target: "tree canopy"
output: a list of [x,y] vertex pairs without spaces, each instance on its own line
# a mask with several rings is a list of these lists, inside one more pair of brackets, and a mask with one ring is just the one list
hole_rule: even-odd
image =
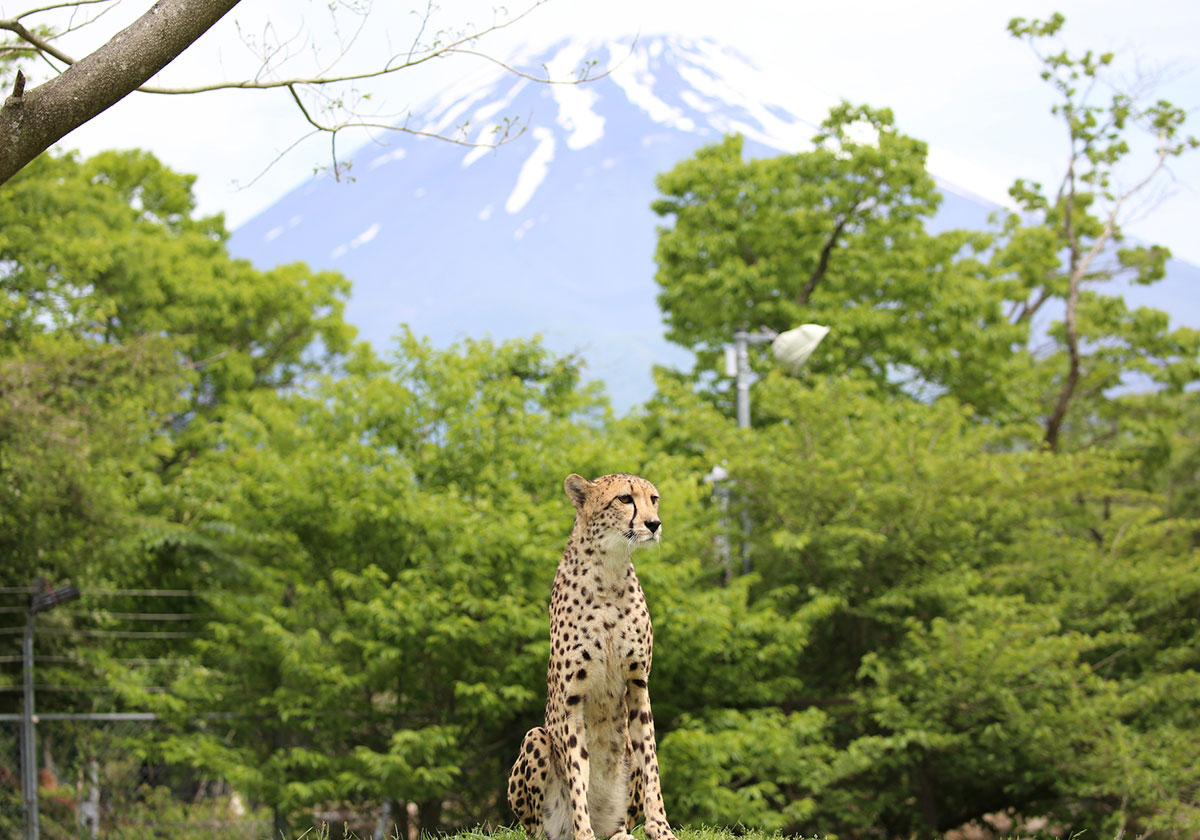
[[[1163,279],[1167,248],[1126,242],[1121,229],[1131,201],[1162,178],[1168,161],[1195,148],[1198,141],[1185,133],[1186,112],[1168,102],[1119,91],[1100,103],[1097,85],[1113,55],[1050,53],[1043,43],[1058,33],[1064,21],[1058,16],[1044,22],[1014,19],[1009,32],[1030,42],[1043,65],[1042,74],[1061,100],[1053,109],[1070,140],[1061,183],[1052,195],[1039,184],[1019,179],[1010,190],[1016,209],[999,212],[989,230],[930,233],[925,228],[941,200],[925,164],[926,144],[900,133],[890,112],[845,103],[833,109],[807,152],[745,161],[738,136],[703,148],[659,177],[655,211],[666,220],[657,245],[659,297],[671,340],[697,352],[697,371],[716,371],[718,354],[736,329],[783,331],[806,321],[834,327],[809,364],[814,375],[845,372],[871,380],[881,393],[955,397],[995,420],[1040,423],[1044,443],[1057,449],[1065,436],[1082,446],[1112,431],[1110,399],[1114,387],[1139,383],[1177,394],[1200,379],[1200,331],[1186,327],[1171,329],[1166,312],[1131,307],[1111,288],[1115,280],[1147,285]],[[1144,157],[1133,153],[1139,133],[1150,136],[1154,151]]]
[[[668,810],[675,820],[844,837],[936,836],[998,813],[1078,832],[1194,837],[1200,828],[1195,744],[1200,730],[1200,460],[1196,333],[1100,290],[1117,271],[1150,283],[1162,276],[1164,250],[1120,241],[1120,197],[1102,174],[1134,116],[1083,110],[1067,84],[1064,123],[1079,145],[1060,194],[1021,181],[1013,190],[1020,206],[985,231],[927,231],[938,200],[920,142],[902,134],[886,109],[835,107],[809,152],[746,162],[737,137],[703,149],[661,177],[659,278],[670,337],[698,351],[696,372],[660,372],[655,397],[619,418],[575,358],[554,356],[536,339],[437,347],[404,329],[389,349],[361,345],[343,316],[347,279],[296,264],[261,270],[228,255],[222,219],[196,217],[191,181],[142,152],[41,156],[0,189],[0,585],[21,588],[38,576],[80,584],[85,599],[53,614],[55,634],[38,639],[39,664],[62,692],[38,699],[40,711],[157,710],[164,725],[136,744],[137,761],[172,770],[175,789],[144,794],[139,808],[177,796],[199,777],[223,779],[288,831],[318,808],[389,806],[404,832],[503,822],[503,780],[522,736],[543,714],[547,592],[573,516],[561,486],[565,474],[642,473],[662,491],[663,548],[634,555],[657,630],[652,689]],[[801,377],[756,358],[755,428],[739,429],[728,412],[715,355],[735,327],[785,329],[802,319],[835,326]],[[183,590],[184,638],[129,639],[121,634],[147,588]],[[1101,70],[1099,58],[1049,57],[1048,80]],[[747,546],[753,573],[726,577],[730,544]],[[732,479],[726,508],[703,478],[718,463]],[[1050,36],[1051,24],[1016,22],[1019,37]],[[1150,377],[1153,388],[1111,388],[1134,373]],[[0,661],[3,679],[15,686],[19,665]],[[1155,111],[1179,132],[1174,108]]]
[[805,321],[837,325],[811,363],[815,372],[854,371],[887,392],[929,387],[976,399],[996,400],[989,367],[1020,336],[1002,315],[1000,290],[990,282],[979,253],[987,244],[986,236],[957,231],[932,236],[924,227],[941,202],[932,177],[925,169],[925,144],[897,131],[891,112],[843,104],[832,111],[807,153],[744,161],[739,137],[704,148],[657,179],[662,196],[653,208],[671,222],[661,229],[657,250],[659,297],[670,339],[697,352],[699,368],[715,369],[718,354],[736,328],[785,330]]

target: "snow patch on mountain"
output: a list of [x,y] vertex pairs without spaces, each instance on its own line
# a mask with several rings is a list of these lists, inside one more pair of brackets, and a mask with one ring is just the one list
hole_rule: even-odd
[[373,158],[368,165],[368,169],[375,169],[381,166],[406,157],[407,153],[406,149],[401,147],[389,151]]
[[374,223],[359,235],[352,240],[350,244],[350,248],[356,248],[373,240],[377,235],[381,227],[379,223]]
[[[766,104],[742,94],[741,90],[756,90],[755,86],[745,87],[751,80],[743,78],[739,83],[714,75],[710,69],[688,64],[680,64],[677,69],[682,79],[693,87],[686,102],[695,103],[703,95],[708,97],[707,107],[696,108],[710,115],[713,126],[723,133],[742,133],[748,138],[781,151],[794,152],[801,148],[812,138],[813,126],[797,119],[783,119]],[[738,118],[743,115],[749,119]]]
[[550,170],[550,164],[554,158],[556,142],[553,130],[539,125],[532,132],[534,138],[538,143],[533,152],[522,166],[518,176],[516,185],[506,201],[505,210],[510,214],[515,214],[524,208],[538,188],[546,178]]
[[530,84],[530,80],[526,78],[521,78],[516,81],[505,95],[501,98],[479,108],[473,113],[471,118],[472,122],[479,123],[490,119],[511,106],[513,99]]
[[340,245],[332,251],[330,255],[333,260],[345,255],[350,250],[358,248],[372,241],[378,234],[381,228],[380,224],[377,222],[371,225],[347,244]]
[[682,110],[669,104],[655,94],[655,78],[649,67],[650,56],[644,51],[629,52],[627,47],[618,43],[611,43],[608,48],[610,61],[610,78],[621,88],[630,102],[641,109],[655,122],[685,132],[695,132],[696,122],[684,114]]
[[[955,154],[940,146],[931,143],[928,148],[928,168],[937,174],[935,180],[940,189],[951,192],[972,200],[1013,210],[1018,208],[1008,191],[1011,184],[1001,176],[982,168],[975,162]],[[966,183],[973,185],[969,189],[960,185]]]
[[[605,119],[592,108],[598,102],[598,95],[593,88],[582,84],[556,84],[551,87],[558,110],[556,121],[568,134],[566,144],[570,150],[580,150],[597,142],[603,137]],[[568,41],[546,64],[550,78],[560,80],[578,78],[578,74],[586,71],[585,62],[589,47],[581,41]]]
[[711,114],[717,109],[716,105],[700,96],[693,91],[684,89],[680,93],[680,98],[692,109],[704,114]]
[[[765,73],[744,56],[729,48],[708,40],[681,39],[675,46],[683,59],[677,62],[680,76],[691,88],[690,95],[700,94],[709,98],[709,108],[716,117],[712,123],[724,132],[739,131],[751,139],[784,152],[795,152],[808,145],[817,125],[805,116],[823,116],[837,100],[814,86],[807,80],[802,84]],[[722,118],[722,114],[741,113],[750,119]]]
[[466,168],[493,150],[492,146],[488,144],[489,136],[494,136],[495,130],[498,126],[494,123],[481,129],[473,142],[480,144],[470,150],[463,158],[460,164],[462,168]]

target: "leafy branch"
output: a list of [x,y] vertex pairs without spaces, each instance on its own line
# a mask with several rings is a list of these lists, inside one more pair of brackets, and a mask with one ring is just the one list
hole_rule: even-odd
[[[1013,37],[1027,41],[1042,64],[1041,78],[1052,86],[1061,99],[1050,110],[1065,123],[1069,150],[1064,174],[1052,204],[1042,195],[1040,185],[1017,181],[1010,193],[1024,210],[1042,214],[1048,224],[1057,224],[1066,253],[1064,336],[1067,354],[1067,368],[1045,426],[1044,443],[1052,450],[1058,449],[1061,430],[1080,382],[1083,362],[1078,315],[1081,285],[1090,277],[1096,259],[1121,238],[1120,223],[1129,201],[1151,187],[1172,159],[1200,145],[1195,137],[1182,134],[1187,112],[1162,99],[1143,106],[1135,94],[1115,89],[1108,102],[1095,102],[1096,87],[1107,82],[1104,75],[1116,56],[1112,52],[1071,55],[1065,48],[1051,53],[1038,49],[1042,40],[1057,35],[1066,19],[1057,12],[1046,21],[1012,18],[1007,28]],[[1141,128],[1155,139],[1154,157],[1130,186],[1119,186],[1116,169],[1132,153],[1127,133],[1131,127]],[[1053,295],[1052,282],[1045,283],[1034,301],[1021,301],[1011,314],[1015,322],[1026,322]],[[1131,256],[1122,260],[1124,266],[1138,270],[1145,261]],[[1165,249],[1157,249],[1155,263],[1166,259]]]

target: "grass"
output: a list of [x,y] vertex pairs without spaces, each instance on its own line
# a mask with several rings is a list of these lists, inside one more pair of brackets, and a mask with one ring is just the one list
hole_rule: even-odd
[[[736,833],[728,829],[712,827],[691,828],[681,827],[673,829],[677,840],[781,840],[781,836],[760,831],[740,830]],[[461,831],[450,835],[443,835],[422,840],[529,840],[529,836],[522,829],[502,827],[491,831],[479,829]],[[311,829],[297,836],[294,840],[331,840],[331,833],[328,824],[320,829]],[[634,840],[647,840],[643,829],[639,827],[633,831]],[[363,837],[350,833],[343,836],[347,840],[371,840],[370,836]],[[342,837],[341,833],[334,831],[332,838]],[[394,835],[388,840],[403,840]]]
[[[785,840],[783,835],[739,828],[735,830],[717,827],[675,827],[674,832],[678,840]],[[422,835],[421,840],[529,840],[528,836],[522,829],[502,827],[489,831],[481,829],[467,830],[445,835]],[[295,840],[337,840],[343,835],[335,831],[331,838],[329,826],[320,830],[312,829],[296,837]],[[1022,834],[1007,835],[1008,840],[1026,840],[1043,836],[1050,840],[1062,840],[1062,838],[1034,833],[1030,835]],[[634,840],[647,840],[643,829],[639,827],[632,832]],[[361,837],[349,832],[343,840],[371,840],[371,836]],[[1082,834],[1067,835],[1067,840],[1085,840]],[[1118,835],[1112,840],[1132,840]],[[394,835],[387,840],[403,840]],[[810,840],[821,840],[814,835]],[[794,840],[804,840],[798,837]]]

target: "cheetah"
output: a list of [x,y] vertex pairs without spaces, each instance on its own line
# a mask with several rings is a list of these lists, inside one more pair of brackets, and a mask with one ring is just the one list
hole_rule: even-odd
[[571,473],[563,485],[576,510],[574,524],[552,586],[550,609],[551,652],[548,665],[545,725],[528,731],[509,777],[508,802],[528,834],[535,835],[540,830],[551,840],[631,839],[630,831],[644,811],[649,840],[675,840],[663,804],[648,683],[651,666],[653,634],[645,598],[631,561],[632,549],[658,543],[662,534],[658,511],[659,491],[647,480],[627,474],[606,475],[591,481]]

